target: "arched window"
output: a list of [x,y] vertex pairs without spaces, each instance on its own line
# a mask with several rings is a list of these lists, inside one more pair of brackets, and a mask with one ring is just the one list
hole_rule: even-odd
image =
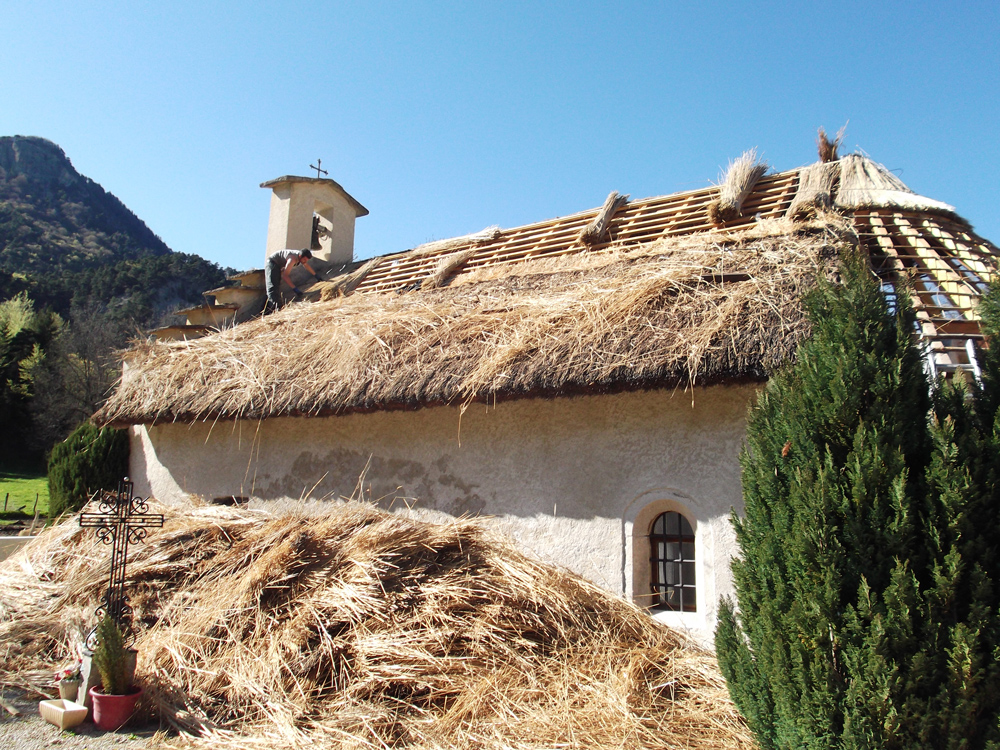
[[675,611],[696,612],[695,550],[695,538],[691,523],[680,513],[670,511],[658,515],[652,525],[649,538],[651,554],[651,586],[653,594],[653,607]]

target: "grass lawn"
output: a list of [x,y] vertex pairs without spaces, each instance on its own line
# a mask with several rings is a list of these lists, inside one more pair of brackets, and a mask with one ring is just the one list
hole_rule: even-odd
[[37,494],[37,508],[41,519],[48,518],[49,498],[46,474],[25,473],[0,469],[0,525],[22,518],[32,518]]

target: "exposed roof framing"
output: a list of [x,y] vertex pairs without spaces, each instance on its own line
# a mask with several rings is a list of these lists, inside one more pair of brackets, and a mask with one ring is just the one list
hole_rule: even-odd
[[[626,248],[668,237],[696,233],[716,228],[707,217],[707,205],[719,195],[717,187],[633,201],[616,213],[608,228],[607,239],[589,246],[579,239],[581,232],[600,212],[600,208],[502,231],[499,237],[480,243],[473,242],[444,251],[414,254],[410,251],[381,256],[376,266],[356,288],[355,292],[390,291],[416,286],[432,275],[445,256],[474,247],[476,252],[465,262],[462,271],[468,271],[487,266],[519,262],[527,259],[557,256],[586,251],[598,251],[612,246]],[[795,193],[798,177],[796,170],[762,178],[743,205],[743,215],[725,224],[726,228],[746,227],[760,218],[776,218],[784,215]]]

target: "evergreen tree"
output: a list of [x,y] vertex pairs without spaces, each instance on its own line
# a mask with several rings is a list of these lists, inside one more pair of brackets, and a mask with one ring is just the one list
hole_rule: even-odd
[[841,284],[822,284],[806,301],[814,336],[800,347],[796,364],[770,381],[748,421],[746,448],[742,457],[745,517],[732,517],[742,558],[732,565],[739,606],[723,603],[716,639],[719,660],[734,699],[764,748],[847,748],[986,747],[997,738],[998,676],[995,660],[1000,639],[994,570],[997,535],[997,375],[987,375],[971,403],[960,388],[941,388],[932,403],[920,353],[912,337],[913,315],[905,298],[890,311],[879,284],[862,258],[844,257]]
[[1000,453],[1000,286],[993,287],[980,306],[983,328],[993,346],[978,353],[983,377],[968,390],[963,380],[942,384],[935,393],[932,432],[936,445],[928,475],[924,538],[931,560],[922,602],[924,619],[912,673],[909,677],[907,713],[927,747],[960,749],[998,746],[1000,735],[1000,580]]
[[128,473],[129,443],[127,431],[108,428],[99,428],[85,421],[64,441],[53,446],[48,465],[48,479],[50,499],[50,515],[55,518],[65,512],[73,512],[80,509],[87,501],[92,493],[100,489],[113,490]]

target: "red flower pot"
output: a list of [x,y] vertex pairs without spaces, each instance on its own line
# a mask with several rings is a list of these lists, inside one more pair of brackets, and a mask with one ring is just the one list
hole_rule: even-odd
[[91,688],[89,692],[93,703],[93,721],[98,728],[107,731],[113,731],[118,729],[130,719],[135,709],[136,704],[143,691],[141,687],[133,687],[134,692],[124,695],[107,695],[103,693],[96,686]]

